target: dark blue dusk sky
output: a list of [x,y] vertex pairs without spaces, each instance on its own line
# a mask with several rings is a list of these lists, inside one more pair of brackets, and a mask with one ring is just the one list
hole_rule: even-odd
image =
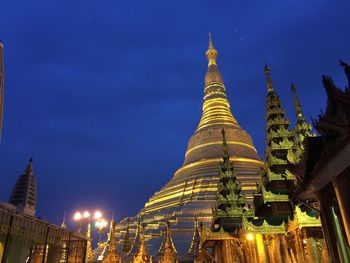
[[350,62],[350,0],[194,1],[149,1],[73,0],[67,1],[11,0],[0,3],[0,36],[5,46],[5,105],[3,135],[0,147],[0,200],[7,200],[13,185],[26,166],[29,158],[33,154],[38,193],[38,215],[59,224],[64,210],[71,214],[74,209],[102,207],[110,214],[113,209],[119,218],[134,215],[155,191],[159,190],[182,164],[188,140],[196,128],[200,118],[203,93],[203,80],[207,65],[205,55],[208,31],[212,32],[215,47],[219,50],[218,63],[224,78],[233,113],[239,122],[251,135],[260,155],[264,153],[264,120],[266,87],[263,69],[264,59],[269,63],[275,87],[280,96],[290,118],[294,122],[290,84],[294,81],[307,119],[316,116],[325,105],[326,97],[321,82],[321,74],[331,75],[339,86],[344,87],[347,82],[337,59]]

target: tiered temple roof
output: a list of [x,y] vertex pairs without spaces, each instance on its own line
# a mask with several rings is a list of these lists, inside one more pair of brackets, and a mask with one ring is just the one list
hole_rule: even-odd
[[258,195],[255,196],[255,202],[254,202],[257,215],[269,221],[269,223],[279,225],[283,220],[287,220],[291,214],[292,210],[289,198],[289,189],[293,186],[295,179],[293,175],[286,173],[287,165],[288,161],[287,156],[289,150],[293,144],[293,135],[289,130],[289,120],[285,118],[285,111],[277,94],[274,89],[270,73],[270,69],[266,63],[265,66],[265,73],[267,81],[267,90],[268,92],[266,100],[266,150],[265,154],[266,162],[265,167],[262,173],[260,189]]

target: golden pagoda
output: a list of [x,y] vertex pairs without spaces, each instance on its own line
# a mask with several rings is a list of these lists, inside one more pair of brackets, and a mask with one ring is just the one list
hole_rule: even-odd
[[[212,207],[215,207],[220,165],[219,164],[222,157],[222,143],[221,130],[225,128],[228,149],[230,153],[230,160],[234,161],[238,181],[242,186],[242,191],[246,195],[248,203],[252,203],[253,194],[256,190],[256,184],[259,180],[259,174],[262,164],[255,147],[250,136],[239,124],[231,112],[230,105],[227,97],[225,85],[217,63],[218,52],[215,48],[209,33],[209,46],[206,54],[208,65],[204,80],[204,93],[201,119],[197,128],[189,140],[183,165],[175,173],[171,180],[148,200],[140,212],[144,222],[148,225],[146,239],[148,243],[155,241],[156,247],[161,242],[160,233],[162,224],[166,219],[170,219],[175,230],[173,234],[174,242],[181,253],[186,253],[192,240],[194,215],[195,213],[199,220],[208,226],[212,223]],[[126,218],[119,228],[117,238],[123,239],[127,222]],[[129,226],[136,228],[136,216]]]

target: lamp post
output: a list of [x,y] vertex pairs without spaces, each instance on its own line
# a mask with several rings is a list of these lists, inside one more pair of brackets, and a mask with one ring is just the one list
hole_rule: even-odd
[[77,232],[81,234],[82,230],[83,223],[87,223],[87,225],[89,225],[91,221],[91,217],[92,219],[97,221],[101,219],[102,217],[102,212],[98,210],[97,210],[92,214],[87,210],[86,210],[83,212],[78,211],[76,212],[75,213],[73,217],[73,220],[77,222],[78,224]]
[[77,222],[78,222],[78,226],[77,231],[79,233],[81,233],[82,223],[81,221],[83,217],[81,213],[79,211],[75,213],[73,217],[73,220]]

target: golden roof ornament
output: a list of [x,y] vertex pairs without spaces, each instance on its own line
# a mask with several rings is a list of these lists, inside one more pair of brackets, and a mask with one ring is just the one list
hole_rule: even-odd
[[209,63],[208,62],[208,66],[213,65],[213,64],[216,65],[216,59],[218,55],[218,53],[216,49],[214,47],[212,41],[212,37],[210,31],[208,35],[209,37],[209,45],[208,49],[206,53],[207,58]]

